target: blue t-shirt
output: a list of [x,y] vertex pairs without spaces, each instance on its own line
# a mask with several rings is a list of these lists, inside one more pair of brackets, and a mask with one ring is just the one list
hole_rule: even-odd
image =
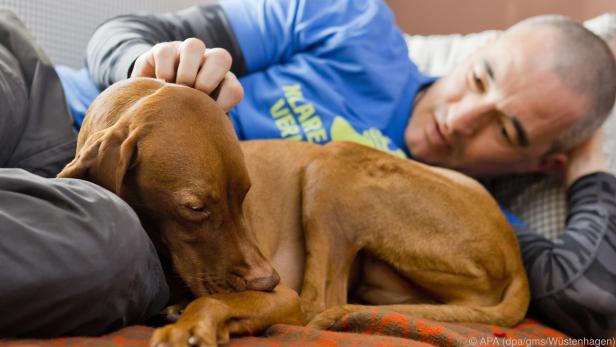
[[421,74],[410,60],[403,35],[395,25],[392,13],[382,0],[337,0],[325,1],[303,0],[296,1],[278,0],[227,0],[220,3],[237,38],[250,73],[240,79],[245,91],[245,99],[230,112],[238,136],[243,139],[284,138],[323,144],[335,140],[350,140],[389,152],[401,157],[409,157],[403,136],[417,92],[435,79]]
[[[423,75],[409,58],[404,36],[395,25],[392,13],[382,0],[228,0],[220,2],[244,55],[249,72],[239,79],[245,90],[245,98],[229,112],[239,138],[245,140],[278,138],[299,140],[322,144],[337,140],[353,141],[403,157],[411,157],[403,137],[417,92],[436,79]],[[84,69],[78,72],[60,68],[58,72],[67,92],[67,97],[78,126],[81,122],[85,110],[96,94],[88,91],[96,88]],[[514,215],[507,214],[508,219],[515,225]],[[78,81],[82,88],[75,88],[73,81]]]
[[[409,58],[404,36],[395,25],[392,13],[382,0],[250,0],[228,0],[220,2],[242,50],[249,72],[239,79],[245,90],[245,98],[230,112],[238,137],[245,140],[278,138],[300,140],[321,144],[336,140],[355,141],[403,157],[410,156],[403,137],[415,97],[420,89],[436,80],[421,73]],[[89,104],[97,94],[96,88],[85,70],[75,71],[61,67],[57,69],[67,93],[67,98],[78,128]]]

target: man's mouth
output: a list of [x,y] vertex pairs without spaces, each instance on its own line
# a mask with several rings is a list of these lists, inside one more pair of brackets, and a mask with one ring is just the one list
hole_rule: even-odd
[[448,138],[442,132],[438,122],[435,120],[428,126],[427,133],[427,138],[429,143],[433,146],[439,148],[447,149],[451,149],[451,144]]

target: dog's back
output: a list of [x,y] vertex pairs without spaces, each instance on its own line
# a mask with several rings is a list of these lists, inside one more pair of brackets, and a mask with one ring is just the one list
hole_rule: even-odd
[[[324,299],[325,308],[345,304],[350,291],[359,302],[374,304],[414,304],[458,302],[493,308],[470,315],[471,310],[449,313],[431,309],[427,317],[443,320],[490,322],[510,326],[524,317],[529,299],[527,282],[516,237],[512,228],[489,193],[475,180],[451,170],[430,167],[414,161],[401,159],[358,144],[342,142],[319,146],[303,143],[271,140],[246,142],[242,146],[253,185],[245,203],[246,218],[254,230],[268,231],[257,236],[281,276],[282,282],[305,295],[306,283],[312,281],[311,276],[322,276],[326,284]],[[310,271],[310,253],[326,259],[327,266],[317,274]],[[385,289],[387,282],[405,283],[404,289],[394,293]],[[389,276],[383,276],[386,267],[393,270]]]

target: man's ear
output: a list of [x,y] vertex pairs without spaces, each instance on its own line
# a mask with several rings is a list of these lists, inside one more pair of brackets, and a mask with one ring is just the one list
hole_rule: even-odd
[[98,133],[92,135],[79,152],[74,160],[65,166],[63,170],[56,176],[59,178],[78,178],[87,180],[102,186],[115,193],[116,195],[121,196],[124,177],[136,154],[137,133],[130,134],[128,124],[120,122],[115,125]]
[[540,160],[536,167],[534,171],[539,172],[548,173],[561,173],[565,168],[567,164],[568,158],[566,154],[562,153],[556,153],[554,154],[550,154]]

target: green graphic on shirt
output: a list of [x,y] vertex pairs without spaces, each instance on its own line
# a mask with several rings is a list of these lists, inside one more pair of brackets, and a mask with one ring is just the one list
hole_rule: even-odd
[[365,145],[376,149],[381,150],[402,158],[407,158],[406,154],[400,149],[395,149],[397,150],[390,149],[391,139],[381,133],[380,129],[370,128],[366,130],[361,134],[357,132],[349,122],[340,116],[336,116],[333,121],[330,133],[332,141],[349,141]]
[[284,85],[283,87],[284,97],[277,100],[275,104],[270,107],[270,114],[276,126],[280,131],[280,138],[287,139],[300,140],[304,139],[309,142],[318,143],[328,142],[328,138],[321,119],[320,115],[317,114],[313,104],[305,100],[300,84]]

